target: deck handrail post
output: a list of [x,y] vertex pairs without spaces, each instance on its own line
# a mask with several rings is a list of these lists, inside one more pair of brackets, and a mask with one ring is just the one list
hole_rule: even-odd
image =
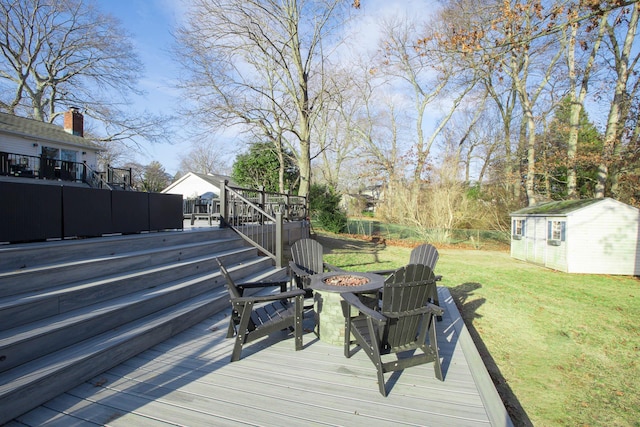
[[219,194],[220,202],[220,216],[219,227],[224,228],[228,225],[227,221],[229,213],[228,201],[227,192],[227,188],[228,180],[222,180],[220,187],[220,196]]
[[275,216],[276,220],[275,241],[275,260],[277,268],[282,268],[284,264],[284,251],[283,220],[283,216],[282,212],[276,212]]
[[290,189],[287,189],[285,193],[284,194],[284,207],[285,218],[290,219],[290,213],[291,209],[290,202]]

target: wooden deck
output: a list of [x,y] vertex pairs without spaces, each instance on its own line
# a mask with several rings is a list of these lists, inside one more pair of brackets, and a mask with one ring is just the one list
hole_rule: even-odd
[[124,426],[234,426],[238,425],[271,426],[294,425],[367,426],[409,425],[470,426],[508,426],[512,424],[447,289],[440,287],[440,302],[447,312],[438,326],[440,354],[443,361],[444,383],[434,378],[432,363],[388,375],[389,396],[385,398],[378,393],[375,368],[362,351],[349,359],[344,358],[342,347],[328,345],[320,341],[310,332],[304,335],[305,350],[295,352],[292,338],[270,337],[247,346],[239,362],[229,363],[233,340],[225,339],[228,311],[201,323],[54,399],[13,421],[7,426],[30,425],[64,426],[97,425]]

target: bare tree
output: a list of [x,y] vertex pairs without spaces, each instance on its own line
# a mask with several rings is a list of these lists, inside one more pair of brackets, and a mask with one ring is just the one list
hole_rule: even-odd
[[[397,78],[410,87],[412,101],[414,105],[415,123],[415,167],[413,173],[413,182],[417,183],[421,181],[433,143],[451,118],[464,97],[476,84],[473,78],[466,80],[460,72],[456,75],[461,79],[455,79],[456,71],[452,67],[452,62],[443,63],[443,59],[440,55],[441,50],[431,45],[429,37],[421,38],[425,31],[430,32],[432,29],[418,30],[418,24],[414,18],[404,17],[405,18],[388,20],[383,23],[383,35],[382,40],[385,58],[384,65],[380,70]],[[434,111],[441,106],[443,100],[448,100],[449,104],[444,114],[437,118],[437,123],[430,135],[425,135],[427,116],[427,107],[434,107],[429,112],[435,117]]]
[[311,149],[313,124],[323,107],[324,99],[331,90],[325,80],[322,67],[329,52],[326,45],[333,43],[330,39],[337,31],[350,3],[344,0],[195,0],[189,14],[188,23],[177,31],[180,60],[188,75],[182,86],[198,106],[190,114],[203,114],[211,126],[241,126],[245,128],[259,129],[275,143],[281,142],[295,155],[301,174],[299,194],[308,195],[311,174]]
[[103,130],[92,136],[101,141],[130,141],[136,137],[143,137],[152,141],[166,139],[169,120],[165,117],[154,117],[150,114],[129,111],[129,94],[141,94],[136,85],[142,71],[142,66],[126,33],[112,16],[100,12],[91,0],[0,0],[0,90],[0,109],[13,114],[27,116],[41,121],[52,122],[70,107],[80,108],[84,114],[103,122]]
[[610,189],[616,190],[618,174],[610,169],[615,168],[616,157],[620,155],[620,141],[623,130],[623,124],[632,101],[638,91],[638,84],[633,84],[633,78],[637,78],[640,57],[636,37],[640,20],[640,2],[635,2],[629,6],[621,9],[614,14],[610,14],[610,19],[606,25],[608,40],[607,46],[610,56],[614,78],[614,87],[609,109],[605,134],[602,161],[598,168],[598,178],[595,197],[601,198],[605,196],[607,188],[607,181],[611,180]]
[[403,132],[409,125],[399,106],[399,98],[390,93],[389,79],[376,68],[369,64],[378,62],[374,59],[358,62],[352,69],[347,97],[352,103],[347,110],[345,102],[340,109],[348,126],[350,136],[357,145],[356,154],[360,172],[358,181],[385,187],[384,204],[377,212],[389,220],[401,221],[405,215],[405,210],[411,209],[404,203],[397,203],[405,178],[407,167],[407,154],[410,148],[405,141],[409,139],[408,134]]
[[[604,11],[599,19],[595,18],[582,24],[577,18],[580,10],[577,4],[576,7],[567,9],[567,21],[569,25],[560,31],[560,39],[564,52],[569,78],[569,97],[571,104],[569,131],[567,143],[567,196],[571,199],[578,198],[577,185],[577,173],[576,164],[578,149],[578,139],[581,115],[591,79],[596,65],[596,57],[600,49],[601,43],[605,33],[609,11]],[[588,51],[586,56],[581,58],[580,52]],[[594,24],[596,30],[587,32]],[[590,32],[594,35],[589,37]]]
[[[371,63],[369,59],[353,58],[346,66],[339,66],[327,67],[327,78],[332,80],[333,86],[339,89],[327,101],[323,110],[319,115],[314,127],[316,138],[317,153],[311,157],[317,160],[316,177],[321,177],[331,188],[341,191],[360,189],[364,186],[360,169],[363,152],[363,123],[371,123],[363,118],[363,113],[370,106],[365,104],[367,96],[362,90],[367,85],[363,80],[367,80],[372,77],[369,68]],[[362,170],[370,169],[365,166]]]
[[191,172],[205,174],[228,174],[230,170],[228,163],[223,157],[214,140],[206,139],[192,145],[191,149],[187,152],[179,155],[179,169],[182,175]]

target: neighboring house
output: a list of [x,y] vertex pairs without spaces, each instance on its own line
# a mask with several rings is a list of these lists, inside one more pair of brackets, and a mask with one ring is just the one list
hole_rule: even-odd
[[77,109],[73,108],[64,113],[64,129],[53,124],[4,113],[0,113],[0,175],[10,175],[14,176],[46,179],[81,180],[81,175],[86,172],[83,167],[85,163],[91,170],[96,171],[98,153],[102,150],[100,146],[83,137],[83,116]]
[[640,210],[610,198],[551,202],[515,211],[511,215],[512,223],[511,256],[515,258],[557,270],[570,273],[640,275]]
[[341,198],[340,207],[350,215],[359,215],[363,212],[375,212],[378,204],[382,199],[382,185],[376,185],[362,189],[356,194],[343,194]]
[[[223,175],[204,174],[189,172],[161,191],[161,193],[174,194],[181,194],[184,199],[193,199],[205,195],[210,196],[214,198],[218,198],[220,194],[220,189],[221,181],[227,180],[231,182],[231,178]],[[211,195],[206,193],[213,193]]]

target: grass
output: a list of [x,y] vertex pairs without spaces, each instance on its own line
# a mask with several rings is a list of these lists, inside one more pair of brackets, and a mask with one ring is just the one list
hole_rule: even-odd
[[[631,277],[565,274],[512,259],[506,251],[484,251],[449,249],[439,249],[440,258],[435,272],[444,276],[440,284],[449,288],[515,425],[565,426],[640,426],[640,367],[637,362],[640,351],[640,280]],[[411,248],[387,245],[323,234],[317,238],[325,247],[325,261],[347,270],[362,271],[399,267],[408,261]]]

